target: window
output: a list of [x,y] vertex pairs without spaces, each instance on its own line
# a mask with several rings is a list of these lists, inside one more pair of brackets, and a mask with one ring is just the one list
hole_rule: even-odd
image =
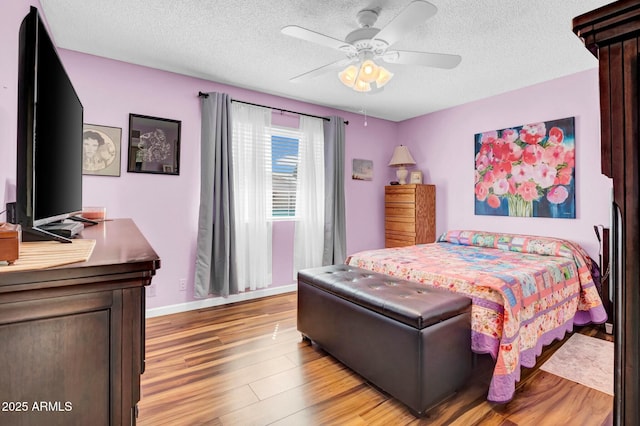
[[298,181],[298,174],[300,139],[300,133],[292,129],[273,127],[271,129],[271,137],[270,162],[269,166],[272,174],[271,197],[272,201],[271,212],[272,219],[292,218],[296,216],[296,196]]
[[[234,146],[233,150],[234,166],[234,184],[237,188],[235,202],[250,207],[237,209],[238,215],[241,210],[246,215],[264,212],[266,220],[298,220],[305,209],[300,206],[301,191],[310,192],[301,188],[301,180],[310,179],[315,182],[319,175],[316,168],[323,163],[322,145],[317,143],[317,137],[306,133],[299,129],[273,126],[268,124],[261,128],[261,122],[253,123],[246,123],[239,121],[234,124]],[[314,157],[301,166],[301,161],[308,153]]]

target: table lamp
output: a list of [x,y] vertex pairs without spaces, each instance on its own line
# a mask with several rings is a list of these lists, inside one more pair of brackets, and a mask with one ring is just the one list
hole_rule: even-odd
[[394,150],[393,155],[389,163],[389,166],[396,166],[397,168],[396,174],[399,184],[406,184],[406,180],[408,173],[406,166],[409,165],[415,165],[416,163],[407,147],[402,145],[398,145]]

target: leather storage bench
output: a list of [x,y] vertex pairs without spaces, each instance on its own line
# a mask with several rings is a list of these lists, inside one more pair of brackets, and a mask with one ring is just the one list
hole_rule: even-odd
[[470,319],[471,300],[467,297],[443,290],[346,265],[332,265],[324,267],[301,270],[298,274],[298,296],[297,327],[304,337],[314,342],[344,364],[373,384],[408,406],[413,414],[419,416],[463,387],[471,372],[472,364]]

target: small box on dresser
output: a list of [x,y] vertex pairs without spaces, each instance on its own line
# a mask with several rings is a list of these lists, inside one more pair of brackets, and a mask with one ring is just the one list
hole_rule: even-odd
[[435,242],[435,199],[436,189],[434,185],[418,184],[410,184],[406,185],[393,185],[385,187],[385,248],[420,244]]
[[13,264],[19,257],[21,234],[21,226],[7,223],[0,223],[0,261],[7,261],[9,265]]

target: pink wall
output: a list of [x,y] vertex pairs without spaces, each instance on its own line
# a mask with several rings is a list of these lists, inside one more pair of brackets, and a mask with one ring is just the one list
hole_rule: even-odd
[[[146,300],[149,308],[177,304],[193,300],[192,291],[179,292],[178,280],[186,277],[190,286],[193,282],[199,199],[200,160],[199,156],[200,134],[200,102],[197,92],[224,91],[236,99],[319,115],[340,115],[351,122],[346,128],[346,181],[347,248],[349,252],[378,247],[384,245],[382,200],[384,185],[393,173],[386,165],[394,147],[397,123],[369,117],[367,127],[363,126],[363,118],[359,115],[171,73],[61,49],[60,55],[84,106],[84,122],[122,128],[121,177],[84,176],[83,205],[105,206],[109,217],[132,217],[162,259],[162,266],[153,281],[157,288],[157,296]],[[181,170],[179,176],[126,173],[128,113],[133,113],[182,120],[181,149]],[[0,100],[1,147],[0,166],[0,200],[4,200],[4,186],[15,179],[15,163],[18,27],[32,2],[23,0],[18,2],[3,3],[0,9],[0,50],[2,93]],[[292,237],[293,227],[291,223],[277,223],[274,229],[274,285],[292,284]],[[364,158],[374,161],[375,180],[368,182],[350,180],[352,158]],[[274,115],[274,121],[282,120],[279,113]]]
[[[306,103],[70,51],[61,50],[61,57],[85,107],[85,122],[123,128],[121,177],[84,176],[84,204],[106,206],[110,217],[132,217],[163,260],[155,280],[157,296],[146,301],[149,308],[178,304],[193,300],[192,291],[179,292],[178,280],[185,277],[192,285],[198,219],[199,185],[200,104],[197,95],[199,91],[224,91],[236,99],[319,115],[340,115],[351,122],[346,131],[347,251],[351,253],[365,249],[382,247],[384,243],[383,188],[395,175],[387,165],[395,144],[408,144],[427,182],[437,184],[437,233],[454,228],[467,228],[564,236],[583,244],[593,257],[597,256],[597,247],[592,228],[594,224],[608,224],[610,181],[599,173],[599,128],[597,71],[589,71],[398,123],[369,118],[366,128],[362,116]],[[576,116],[577,164],[577,220],[476,217],[473,212],[473,136],[476,132],[568,116]],[[11,185],[15,178],[15,160],[18,26],[32,4],[39,6],[37,1],[21,0],[1,3],[0,12],[0,202],[11,195]],[[134,113],[182,120],[180,177],[126,173],[128,113]],[[292,283],[292,223],[281,223],[274,226],[274,285]],[[369,182],[350,180],[351,164],[354,158],[368,159],[374,162],[374,180]],[[276,114],[274,120],[288,120]]]
[[[399,124],[398,140],[409,146],[416,161],[426,177],[425,182],[437,185],[437,233],[450,229],[475,229],[557,236],[572,239],[585,247],[594,259],[598,259],[598,245],[593,230],[594,225],[609,223],[609,207],[611,188],[611,181],[600,173],[600,144],[598,72],[594,69],[424,116],[405,121]],[[525,218],[481,216],[474,215],[474,135],[480,132],[570,116],[575,116],[576,134],[576,219]]]

